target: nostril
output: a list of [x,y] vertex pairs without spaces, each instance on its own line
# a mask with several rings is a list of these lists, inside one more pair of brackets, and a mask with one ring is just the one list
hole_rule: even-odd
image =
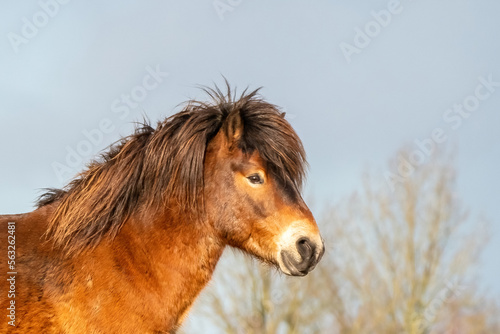
[[308,241],[308,239],[304,237],[302,238],[301,238],[296,242],[300,245],[303,245],[307,243]]
[[296,243],[297,249],[303,260],[305,261],[311,258],[315,251],[315,246],[307,237],[303,237],[299,239],[298,239]]

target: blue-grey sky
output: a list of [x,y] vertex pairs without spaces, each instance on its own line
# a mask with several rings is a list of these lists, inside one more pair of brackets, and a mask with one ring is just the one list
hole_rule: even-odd
[[[204,98],[197,85],[222,84],[222,75],[239,88],[263,86],[262,93],[268,100],[284,108],[306,147],[310,168],[306,193],[314,196],[318,203],[337,201],[360,187],[362,172],[369,168],[379,169],[381,179],[388,161],[404,143],[414,150],[420,149],[415,142],[431,138],[433,131],[441,129],[442,146],[457,147],[458,192],[473,217],[486,217],[491,223],[491,239],[479,264],[481,285],[499,294],[500,214],[499,196],[500,134],[500,2],[492,0],[477,1],[455,0],[431,1],[253,1],[240,0],[200,1],[123,1],[119,2],[32,0],[4,2],[0,14],[0,213],[29,212],[41,187],[62,187],[95,154],[132,129],[131,122],[146,116],[155,121],[172,114],[180,103],[190,98]],[[466,104],[460,111],[455,105]]]

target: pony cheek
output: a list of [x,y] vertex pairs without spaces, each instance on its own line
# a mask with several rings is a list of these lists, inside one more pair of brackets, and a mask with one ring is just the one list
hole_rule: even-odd
[[237,222],[235,222],[226,227],[224,234],[228,244],[233,247],[244,248],[240,246],[244,244],[251,238],[252,232],[251,228],[247,225],[242,224]]
[[252,230],[252,224],[248,222],[248,217],[244,217],[242,210],[230,201],[225,203],[218,202],[219,208],[217,214],[214,218],[214,225],[216,230],[222,239],[226,241],[227,244],[237,247],[250,237]]

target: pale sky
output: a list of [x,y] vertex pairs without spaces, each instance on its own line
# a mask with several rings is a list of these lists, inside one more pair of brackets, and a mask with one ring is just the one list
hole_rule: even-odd
[[[118,2],[72,1],[54,6],[55,0],[4,2],[0,17],[0,157],[0,213],[30,212],[41,187],[61,187],[98,152],[133,129],[131,123],[147,115],[154,123],[179,110],[177,105],[190,98],[204,98],[197,85],[222,84],[222,75],[241,89],[263,87],[261,92],[267,100],[284,108],[305,145],[310,166],[306,196],[314,196],[316,203],[334,203],[359,188],[362,174],[366,169],[386,171],[386,163],[404,143],[418,151],[416,142],[431,138],[433,131],[441,129],[442,146],[457,147],[458,192],[472,217],[484,217],[491,222],[491,239],[479,263],[480,285],[500,296],[499,269],[500,241],[499,169],[500,161],[500,2],[492,0],[476,1],[455,0],[433,1],[264,1],[122,1]],[[466,104],[460,112],[456,106]]]

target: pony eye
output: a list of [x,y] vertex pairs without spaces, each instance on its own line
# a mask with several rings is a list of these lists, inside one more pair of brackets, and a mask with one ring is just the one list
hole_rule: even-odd
[[253,174],[247,177],[247,179],[251,182],[249,183],[256,184],[260,184],[264,183],[264,181],[259,174]]

